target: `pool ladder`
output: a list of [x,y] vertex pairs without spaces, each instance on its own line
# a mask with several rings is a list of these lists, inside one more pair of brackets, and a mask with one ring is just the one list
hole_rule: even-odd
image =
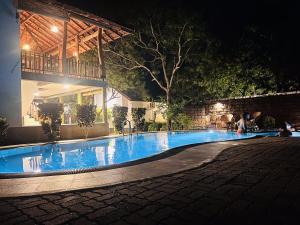
[[122,131],[123,137],[125,134],[125,129],[124,128],[127,122],[128,122],[129,126],[129,130],[128,134],[131,135],[132,135],[132,133],[131,122],[129,120],[125,120],[123,124]]

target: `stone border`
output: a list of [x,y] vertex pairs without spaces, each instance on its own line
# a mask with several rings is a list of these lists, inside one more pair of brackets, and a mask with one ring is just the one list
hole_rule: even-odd
[[241,145],[258,142],[258,140],[270,140],[273,138],[265,137],[264,138],[233,141],[218,142],[198,145],[186,148],[178,153],[169,157],[160,159],[153,161],[130,166],[107,170],[86,173],[37,177],[22,178],[2,179],[0,181],[0,197],[7,197],[28,196],[46,194],[76,190],[87,189],[106,186],[110,186],[118,184],[147,179],[168,175],[195,168],[206,164],[213,161],[223,150],[237,145]]
[[[41,177],[46,176],[54,176],[61,175],[76,174],[92,172],[99,171],[114,169],[118,168],[131,166],[135,165],[165,158],[176,154],[188,148],[204,144],[216,143],[216,140],[211,142],[197,143],[179,146],[180,147],[171,148],[163,152],[148,157],[135,160],[106,166],[89,168],[76,169],[64,171],[47,172],[39,173],[29,172],[25,173],[5,174],[0,174],[0,179],[17,178]],[[76,143],[84,141],[84,139],[78,139],[78,140],[54,142],[50,142],[41,144],[39,145],[44,145],[58,143]],[[113,136],[107,136],[100,138],[93,138],[86,140],[86,142],[110,138],[114,138],[123,137],[120,135]],[[256,135],[257,136],[247,138],[247,137],[239,139],[237,140],[244,140],[262,137],[264,136]],[[141,134],[154,133],[158,133],[156,132],[142,132]],[[31,145],[26,145],[22,147],[29,146],[33,146]],[[190,132],[196,132],[198,131],[188,131]],[[226,140],[229,141],[236,141],[234,140]],[[221,142],[227,142],[225,141],[218,141]],[[180,132],[179,130],[174,132]],[[39,144],[34,144],[37,145]]]

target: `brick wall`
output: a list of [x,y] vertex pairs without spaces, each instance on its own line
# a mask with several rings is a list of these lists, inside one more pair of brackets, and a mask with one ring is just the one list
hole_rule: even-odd
[[269,95],[252,97],[231,99],[226,99],[210,101],[200,107],[186,107],[186,113],[192,117],[195,126],[209,126],[213,121],[219,122],[222,128],[226,122],[226,117],[231,114],[237,119],[241,113],[245,112],[249,112],[251,115],[255,112],[261,112],[263,117],[265,115],[273,116],[276,120],[276,125],[279,127],[281,123],[285,121],[289,121],[293,123],[300,123],[300,93],[294,93],[290,94]]

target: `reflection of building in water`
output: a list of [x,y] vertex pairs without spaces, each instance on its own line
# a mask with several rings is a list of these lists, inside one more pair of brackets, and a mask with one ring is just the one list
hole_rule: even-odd
[[107,161],[108,159],[107,163],[110,164],[114,163],[115,154],[116,146],[116,138],[115,140],[114,138],[110,140],[108,145],[106,154],[107,156]]
[[155,135],[155,136],[157,139],[158,146],[160,146],[162,150],[165,150],[169,148],[168,137],[168,133],[162,132],[163,133],[159,133],[159,135]]
[[41,164],[42,156],[36,156],[34,157],[27,157],[23,158],[23,171],[26,172],[40,172],[41,170]]
[[107,149],[105,145],[105,147],[103,146],[99,146],[95,147],[95,152],[98,163],[99,166],[104,165],[106,165],[107,161],[106,156],[105,148]]

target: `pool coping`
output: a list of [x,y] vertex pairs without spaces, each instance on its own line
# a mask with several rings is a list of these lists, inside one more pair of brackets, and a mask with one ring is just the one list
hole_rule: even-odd
[[258,137],[241,140],[237,140],[200,144],[187,147],[183,147],[183,151],[171,156],[151,161],[129,166],[106,170],[92,172],[75,174],[49,176],[37,177],[20,178],[0,179],[0,198],[10,197],[25,196],[40,195],[78,190],[109,186],[136,181],[151,179],[151,178],[164,176],[203,166],[211,162],[224,150],[237,145],[242,145],[273,140],[273,137],[265,137],[257,138]]
[[[177,147],[171,148],[163,152],[147,157],[131,161],[106,166],[89,168],[78,169],[50,172],[36,173],[32,172],[4,174],[0,174],[0,179],[19,178],[39,177],[50,176],[66,175],[71,174],[76,174],[93,172],[114,169],[121,168],[136,165],[161,159],[172,156],[181,152],[188,148],[200,145],[221,142],[244,140],[252,139],[264,137],[264,136],[258,134],[252,137],[237,139],[221,141],[216,141],[197,143],[184,145]],[[110,138],[114,138],[123,137],[119,135],[115,137],[109,136],[104,137],[106,138],[98,139],[94,140],[100,140]],[[78,139],[80,140],[70,143],[76,143],[80,142],[86,139]],[[51,144],[55,144],[50,142],[44,145]],[[146,132],[149,133],[158,133],[156,132]],[[92,141],[95,139],[87,140],[88,141]],[[59,143],[65,143],[64,141]],[[178,130],[174,132],[179,132]],[[163,132],[165,131],[160,131]],[[141,134],[143,133],[138,133]]]

